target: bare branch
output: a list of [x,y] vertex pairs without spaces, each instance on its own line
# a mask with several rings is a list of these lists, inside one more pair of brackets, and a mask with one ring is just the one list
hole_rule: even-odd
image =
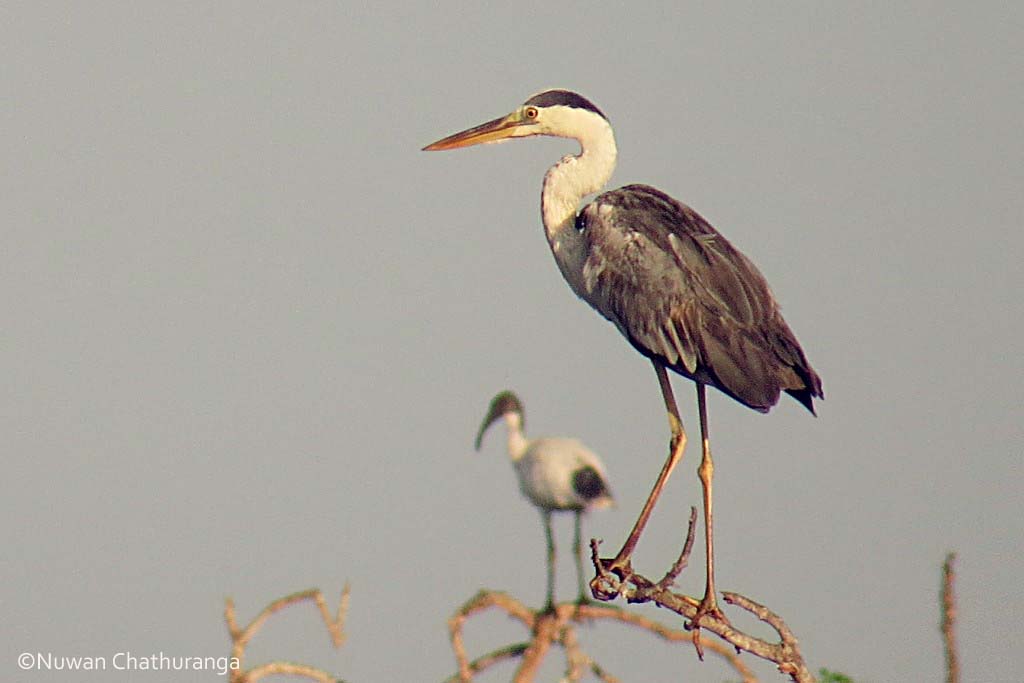
[[[705,629],[719,636],[734,647],[776,663],[780,672],[787,675],[797,683],[814,683],[815,679],[803,661],[797,639],[779,616],[767,608],[739,594],[722,591],[726,603],[738,605],[772,627],[778,633],[780,641],[773,643],[751,636],[736,629],[726,620],[716,617],[712,612],[701,615],[698,629]],[[694,534],[694,512],[691,508],[691,519],[681,555],[662,580],[656,583],[634,572],[613,573],[606,570],[604,563],[598,556],[596,541],[591,541],[592,559],[597,574],[591,583],[594,598],[609,600],[621,595],[628,603],[642,603],[651,602],[673,611],[691,621],[697,617],[700,602],[693,597],[672,592],[669,588],[680,570],[686,564]],[[693,640],[701,659],[704,646],[711,642],[694,631]]]
[[[682,629],[673,629],[647,617],[611,606],[595,605],[587,605],[585,616],[590,619],[602,619],[616,621],[646,630],[667,641],[674,642],[692,641],[692,633]],[[702,646],[724,658],[741,677],[742,683],[757,683],[757,678],[751,669],[740,659],[734,647],[722,644],[717,640],[701,636],[701,642]]]
[[955,622],[957,613],[954,589],[955,574],[954,565],[956,554],[950,551],[946,557],[943,567],[943,579],[941,593],[942,609],[941,630],[943,637],[946,666],[946,683],[959,683],[960,675],[955,636]]
[[[539,667],[552,647],[560,646],[566,655],[566,681],[580,681],[588,669],[604,683],[617,683],[618,679],[609,673],[584,651],[577,640],[576,625],[583,622],[610,621],[642,629],[670,642],[689,642],[693,635],[684,630],[670,628],[651,619],[608,605],[565,603],[557,605],[553,612],[532,610],[504,592],[480,591],[464,604],[449,620],[449,627],[458,670],[446,683],[470,683],[475,675],[500,662],[518,657],[522,660],[512,680],[518,683],[528,683],[534,680]],[[529,643],[519,643],[501,648],[470,662],[465,651],[462,630],[469,617],[490,608],[497,608],[522,623],[533,634]],[[701,636],[702,645],[724,658],[742,678],[743,683],[758,683],[756,678],[731,647]]]
[[598,678],[606,683],[620,683],[620,680],[607,672],[595,662],[591,662],[591,669]]
[[591,665],[592,661],[584,652],[580,646],[574,629],[567,629],[563,636],[563,640],[566,656],[567,668],[564,680],[573,683],[580,681],[585,672]]
[[255,683],[264,677],[280,674],[298,676],[322,683],[337,683],[338,679],[326,672],[311,666],[281,661],[275,661],[255,667],[246,672],[241,680],[247,683]]
[[669,589],[674,584],[675,580],[688,565],[688,561],[693,545],[695,536],[694,533],[697,517],[697,510],[695,506],[691,506],[691,511],[688,524],[688,528],[685,542],[679,557],[662,579],[657,584],[660,589]]
[[493,665],[506,660],[521,656],[529,646],[529,643],[518,643],[499,648],[468,663],[468,678],[464,678],[458,673],[445,680],[445,683],[459,683],[464,680],[471,680],[473,675],[488,668]]
[[348,608],[350,593],[350,586],[347,582],[342,592],[337,615],[332,617],[322,593],[319,589],[310,589],[292,594],[271,602],[243,629],[238,627],[233,600],[227,597],[225,607],[225,619],[232,642],[231,657],[237,660],[239,668],[231,671],[229,680],[233,683],[253,683],[264,677],[275,674],[287,674],[299,676],[324,683],[333,683],[338,679],[327,672],[306,665],[280,661],[276,661],[261,665],[248,670],[241,670],[241,664],[248,644],[270,616],[290,605],[310,600],[316,603],[335,647],[339,647],[345,642],[344,624]]
[[536,673],[553,643],[560,635],[559,620],[556,610],[555,614],[541,614],[538,620],[533,639],[522,658],[522,662],[513,679],[513,683],[530,683],[534,680]]
[[[466,655],[462,633],[464,622],[474,614],[495,607],[520,620],[528,630],[533,631],[535,624],[535,614],[521,603],[505,593],[482,590],[467,601],[448,621],[450,637],[458,669],[457,680],[467,683],[471,680],[474,673],[508,657],[482,663],[480,667],[474,667]],[[514,655],[520,657],[527,648],[523,647],[523,651]]]

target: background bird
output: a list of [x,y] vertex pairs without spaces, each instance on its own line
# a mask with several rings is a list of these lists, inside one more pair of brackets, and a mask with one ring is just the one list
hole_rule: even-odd
[[602,563],[624,581],[632,573],[631,555],[665,482],[681,458],[687,440],[667,372],[668,368],[696,382],[703,455],[698,471],[702,484],[705,530],[706,586],[693,623],[709,612],[720,616],[714,585],[712,486],[713,464],[709,446],[705,386],[710,385],[756,411],[767,412],[785,391],[814,413],[813,399],[823,397],[822,384],[783,317],[764,277],[751,262],[695,211],[651,186],[631,185],[602,194],[578,212],[581,199],[604,188],[614,169],[618,151],[611,126],[604,114],[586,98],[566,90],[548,90],[533,96],[508,115],[439,140],[424,150],[448,150],[476,144],[537,135],[572,138],[580,142],[580,154],[566,156],[545,174],[541,199],[543,224],[555,261],[573,291],[613,324],[654,367],[668,414],[671,432],[669,455],[635,524],[618,555]]
[[508,452],[515,469],[522,494],[540,510],[547,543],[547,585],[545,609],[549,611],[554,609],[554,573],[556,554],[551,521],[552,513],[558,511],[572,511],[574,515],[574,551],[578,584],[578,602],[586,601],[582,563],[581,516],[585,511],[610,507],[613,501],[603,464],[598,456],[577,439],[558,437],[527,439],[523,431],[525,419],[522,403],[512,391],[502,391],[493,398],[475,440],[475,449],[480,450],[483,437],[490,425],[503,417],[507,428]]

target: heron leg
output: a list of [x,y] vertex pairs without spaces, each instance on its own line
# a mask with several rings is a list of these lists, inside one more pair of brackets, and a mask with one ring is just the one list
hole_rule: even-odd
[[604,563],[607,570],[617,573],[622,579],[631,572],[630,561],[632,553],[648,521],[654,506],[672,471],[682,458],[687,439],[665,366],[657,361],[652,360],[664,400],[671,432],[670,449],[669,455],[632,530],[618,554],[610,562]]
[[703,383],[697,382],[698,409],[702,442],[702,459],[698,469],[698,474],[702,484],[705,530],[706,564],[706,584],[704,596],[691,623],[691,627],[699,628],[699,620],[708,613],[719,619],[725,619],[717,603],[714,575],[712,484],[714,468],[710,450],[706,400],[706,387]]
[[554,591],[556,554],[552,528],[552,514],[550,510],[542,510],[541,512],[545,531],[547,547],[547,580],[546,601],[544,611],[549,612],[554,612]]

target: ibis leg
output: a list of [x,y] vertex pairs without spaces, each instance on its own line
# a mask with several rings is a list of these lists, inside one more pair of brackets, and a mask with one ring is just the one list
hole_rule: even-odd
[[588,602],[584,587],[585,587],[582,553],[581,524],[582,511],[576,510],[574,513],[574,523],[575,527],[574,536],[574,544],[573,549],[575,557],[578,585],[578,604],[582,604]]
[[633,528],[623,546],[615,558],[605,565],[607,570],[623,574],[629,573],[631,555],[650,516],[654,506],[672,471],[682,458],[687,439],[665,366],[656,361],[652,361],[656,372],[666,408],[671,432],[670,453]]
[[706,402],[706,385],[697,381],[698,408],[702,442],[702,459],[698,469],[698,474],[702,484],[705,531],[706,563],[706,582],[705,593],[692,622],[693,626],[699,626],[699,620],[706,613],[724,620],[724,616],[718,606],[716,596],[714,574],[713,514],[712,483],[714,468],[710,450]]
[[552,530],[551,511],[547,510],[541,510],[547,545],[547,585],[545,611],[554,611],[554,590],[556,553]]

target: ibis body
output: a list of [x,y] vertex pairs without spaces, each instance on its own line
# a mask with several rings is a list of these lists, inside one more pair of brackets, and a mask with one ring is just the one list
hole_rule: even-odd
[[554,604],[554,577],[555,547],[551,524],[552,513],[565,511],[574,513],[575,538],[574,545],[580,602],[584,600],[583,583],[581,531],[581,517],[586,511],[610,507],[613,502],[604,466],[599,457],[578,439],[562,437],[542,437],[529,440],[524,433],[525,413],[521,402],[515,393],[504,391],[494,397],[476,438],[475,447],[479,451],[485,433],[490,425],[503,417],[506,424],[509,456],[514,467],[521,492],[541,513],[547,541],[548,576],[546,609],[551,609]]

